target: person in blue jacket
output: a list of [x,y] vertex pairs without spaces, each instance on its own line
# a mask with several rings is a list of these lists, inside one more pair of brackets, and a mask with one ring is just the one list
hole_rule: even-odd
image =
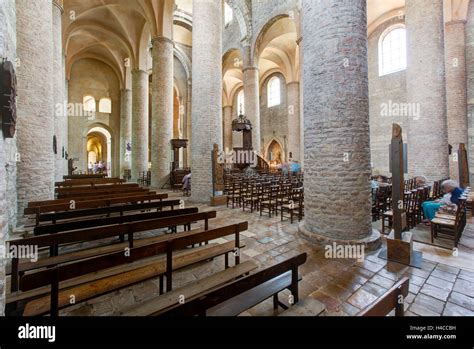
[[430,201],[424,202],[422,206],[425,218],[427,219],[427,224],[435,218],[436,214],[441,207],[447,205],[458,205],[461,197],[463,193],[463,189],[459,188],[457,183],[452,180],[447,180],[442,183],[442,187],[445,193],[442,199],[434,201]]

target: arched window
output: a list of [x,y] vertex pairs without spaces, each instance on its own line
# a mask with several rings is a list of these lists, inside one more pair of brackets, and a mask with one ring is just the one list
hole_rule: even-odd
[[406,69],[407,65],[406,38],[406,28],[402,25],[391,26],[383,35],[382,33],[379,43],[379,75],[381,76],[404,70]]
[[279,78],[278,77],[274,77],[269,80],[267,87],[268,107],[272,107],[277,106],[281,104],[281,83]]
[[101,98],[99,104],[99,112],[102,113],[106,113],[110,114],[112,111],[112,106],[111,99],[109,98]]
[[225,4],[224,16],[225,20],[225,26],[229,25],[232,22],[233,18],[233,11],[231,7],[226,3]]
[[83,108],[85,112],[96,112],[96,101],[94,97],[89,95],[87,95],[83,97]]
[[244,90],[242,89],[239,93],[237,97],[237,105],[238,115],[244,115],[245,113],[245,103]]

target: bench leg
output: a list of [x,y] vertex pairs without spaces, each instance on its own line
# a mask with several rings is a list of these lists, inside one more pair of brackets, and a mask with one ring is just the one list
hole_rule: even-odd
[[227,252],[225,255],[225,269],[227,270],[229,267],[229,256]]
[[278,310],[279,305],[279,301],[278,294],[274,294],[273,297],[273,306],[274,310]]
[[159,278],[159,294],[162,295],[164,294],[164,276],[162,273]]

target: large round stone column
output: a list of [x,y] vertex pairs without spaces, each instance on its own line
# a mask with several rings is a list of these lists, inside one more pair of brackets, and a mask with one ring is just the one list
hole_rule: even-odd
[[292,153],[292,159],[300,162],[300,86],[299,82],[291,82],[287,84],[287,93],[288,115],[288,153]]
[[149,88],[149,80],[148,73],[142,70],[132,70],[132,181],[136,181],[139,177],[140,173],[148,170],[148,155],[149,133],[149,114],[148,110],[149,106],[149,99],[148,94]]
[[63,175],[67,174],[67,163],[63,156],[62,148],[67,149],[67,143],[64,142],[67,136],[68,129],[67,112],[65,98],[64,84],[65,74],[63,63],[64,57],[62,43],[62,15],[64,11],[63,7],[62,0],[53,0],[52,13],[52,29],[53,51],[53,68],[52,72],[53,84],[53,94],[55,111],[54,132],[57,142],[57,152],[55,155],[55,180],[61,182]]
[[378,247],[380,243],[380,233],[372,231],[371,220],[371,205],[369,127],[366,0],[341,0],[335,2],[331,0],[312,1],[303,0],[303,37],[302,48],[304,52],[303,74],[305,135],[305,220],[300,226],[301,236],[315,243],[365,244],[370,248]]
[[[465,20],[454,20],[445,24],[445,32],[446,78],[446,90],[447,122],[448,142],[453,148],[453,154],[457,154],[460,142],[468,146],[467,98],[466,61],[466,41]],[[450,161],[450,177],[457,180],[459,179],[457,158],[451,156]]]
[[53,199],[54,193],[54,172],[55,160],[53,150],[54,121],[53,80],[53,59],[52,20],[53,6],[51,1],[37,0],[16,0],[17,24],[17,56],[19,60],[17,68],[18,90],[17,144],[21,160],[18,164],[17,184],[18,198],[18,209],[19,223],[23,222],[23,211],[28,202]]
[[127,154],[127,143],[132,143],[132,91],[129,89],[122,89],[121,92],[121,100],[120,123],[120,176],[123,175],[125,170],[131,169],[131,158],[129,154]]
[[173,56],[174,44],[172,40],[164,37],[157,37],[152,40],[153,47],[152,51],[153,63],[152,98],[152,137],[151,141],[152,183],[152,187],[162,187],[168,179],[170,174],[171,154],[171,140],[173,136]]
[[253,129],[252,130],[252,148],[260,154],[261,150],[261,134],[260,130],[261,128],[260,119],[259,76],[259,72],[258,68],[255,64],[251,54],[251,47],[246,45],[243,49],[243,74],[244,92],[245,116],[251,121]]
[[224,150],[228,151],[232,151],[233,147],[233,140],[232,121],[233,121],[232,116],[232,110],[233,110],[232,106],[224,106],[223,110],[224,128]]
[[438,180],[449,176],[449,158],[446,113],[446,97],[444,51],[444,37],[443,0],[406,0],[407,57],[407,97],[411,112],[409,116],[408,141],[408,168],[410,176],[425,175],[429,181]]
[[193,0],[193,26],[192,79],[193,83],[192,88],[192,195],[191,200],[197,202],[208,202],[213,194],[212,171],[212,150],[215,143],[222,149],[222,1],[211,1]]

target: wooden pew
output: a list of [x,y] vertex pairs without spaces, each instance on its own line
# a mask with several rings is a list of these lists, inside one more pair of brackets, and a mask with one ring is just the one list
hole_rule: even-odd
[[[159,315],[176,316],[193,316],[197,315],[204,316],[208,315],[215,316],[236,316],[273,296],[274,307],[282,306],[284,310],[288,308],[278,300],[278,293],[286,289],[291,291],[295,303],[299,302],[298,291],[298,267],[306,262],[307,254],[302,254],[250,275],[222,285],[219,281],[227,271],[197,281],[162,296],[157,297],[120,314],[127,316],[155,316]],[[179,303],[180,295],[184,296],[187,301],[183,304]]]
[[[166,275],[167,292],[172,290],[172,272],[177,269],[174,264],[180,259],[173,255],[175,251],[181,251],[189,246],[235,234],[235,240],[231,242],[233,249],[227,248],[224,252],[226,256],[235,249],[240,247],[240,232],[247,230],[248,226],[247,221],[225,227],[206,231],[191,231],[179,235],[165,236],[154,244],[132,248],[128,256],[121,252],[114,253],[79,262],[59,266],[23,276],[22,287],[26,292],[51,285],[51,291],[50,296],[43,297],[32,301],[26,305],[24,315],[29,316],[45,314],[49,312],[53,315],[58,315],[58,310],[70,305],[70,296],[74,295],[76,300],[75,304],[91,299],[118,289],[156,277]],[[152,260],[152,263],[139,266],[125,272],[114,274],[110,276],[77,285],[77,286],[60,291],[60,283],[103,271],[123,266],[127,267],[132,263],[140,262],[155,257],[160,254],[167,255],[159,260]],[[230,269],[233,273],[231,279],[245,274],[256,268],[256,263],[244,263],[242,267],[238,268],[240,274],[235,274],[235,268]],[[215,249],[214,253],[199,257],[194,253],[194,260],[200,261],[215,257],[216,252],[221,256],[224,250]],[[178,268],[188,265],[192,260],[190,251],[186,251],[188,263],[182,261]],[[236,265],[240,264],[239,256],[235,256]],[[201,253],[206,248],[201,248],[197,251]],[[210,249],[215,247],[206,247]]]
[[[27,207],[33,207],[53,205],[60,204],[70,204],[71,200],[78,201],[84,201],[101,200],[105,199],[114,198],[124,197],[125,194],[122,192],[118,193],[110,194],[96,194],[90,195],[88,194],[84,196],[74,196],[73,198],[59,199],[40,201],[33,202],[29,202]],[[127,192],[126,195],[127,197],[136,196],[143,196],[144,194],[149,195],[156,195],[156,192],[148,191],[139,191],[137,192]]]
[[[58,252],[60,246],[90,241],[94,241],[126,235],[128,236],[128,249],[134,248],[134,235],[137,233],[165,228],[182,225],[189,225],[199,221],[204,221],[204,229],[199,231],[207,231],[209,228],[209,220],[217,217],[216,211],[205,212],[158,219],[145,221],[128,223],[88,229],[71,231],[62,233],[41,236],[9,241],[8,243],[10,247],[14,246],[19,249],[22,246],[37,246],[38,249],[48,247],[53,255]],[[20,273],[20,266],[18,258],[13,258],[11,262],[11,292],[15,292],[21,289],[23,273]]]
[[55,186],[58,187],[65,187],[82,186],[87,185],[92,186],[102,184],[121,184],[126,183],[126,181],[122,179],[118,178],[80,178],[76,179],[71,179],[60,182],[55,182]]
[[74,230],[84,229],[103,226],[128,223],[176,216],[187,214],[191,214],[198,213],[198,208],[187,208],[184,209],[161,211],[146,213],[141,213],[129,215],[125,215],[113,217],[99,218],[66,222],[46,225],[38,226],[34,228],[34,235],[39,236],[37,235],[54,234]]
[[126,204],[87,209],[82,209],[51,213],[47,213],[39,215],[39,223],[46,222],[50,222],[53,224],[66,220],[70,220],[98,216],[105,216],[109,217],[114,214],[124,215],[128,212],[139,211],[146,211],[154,209],[160,211],[166,208],[174,209],[174,207],[179,207],[183,201],[179,200],[168,200],[166,201],[158,201],[135,204]]
[[395,316],[404,316],[404,299],[408,296],[409,290],[409,279],[406,277],[404,277],[376,301],[367,308],[359,312],[358,316],[385,316],[389,314],[395,308]]
[[40,224],[39,223],[39,216],[43,213],[55,213],[75,210],[82,209],[105,207],[111,206],[116,204],[131,203],[135,203],[148,201],[148,202],[160,200],[161,201],[164,199],[168,198],[168,194],[157,194],[153,195],[133,196],[130,197],[126,196],[122,197],[106,199],[74,202],[74,206],[70,203],[66,204],[57,204],[44,206],[32,207],[28,207],[24,209],[24,215],[36,215],[36,225]]

